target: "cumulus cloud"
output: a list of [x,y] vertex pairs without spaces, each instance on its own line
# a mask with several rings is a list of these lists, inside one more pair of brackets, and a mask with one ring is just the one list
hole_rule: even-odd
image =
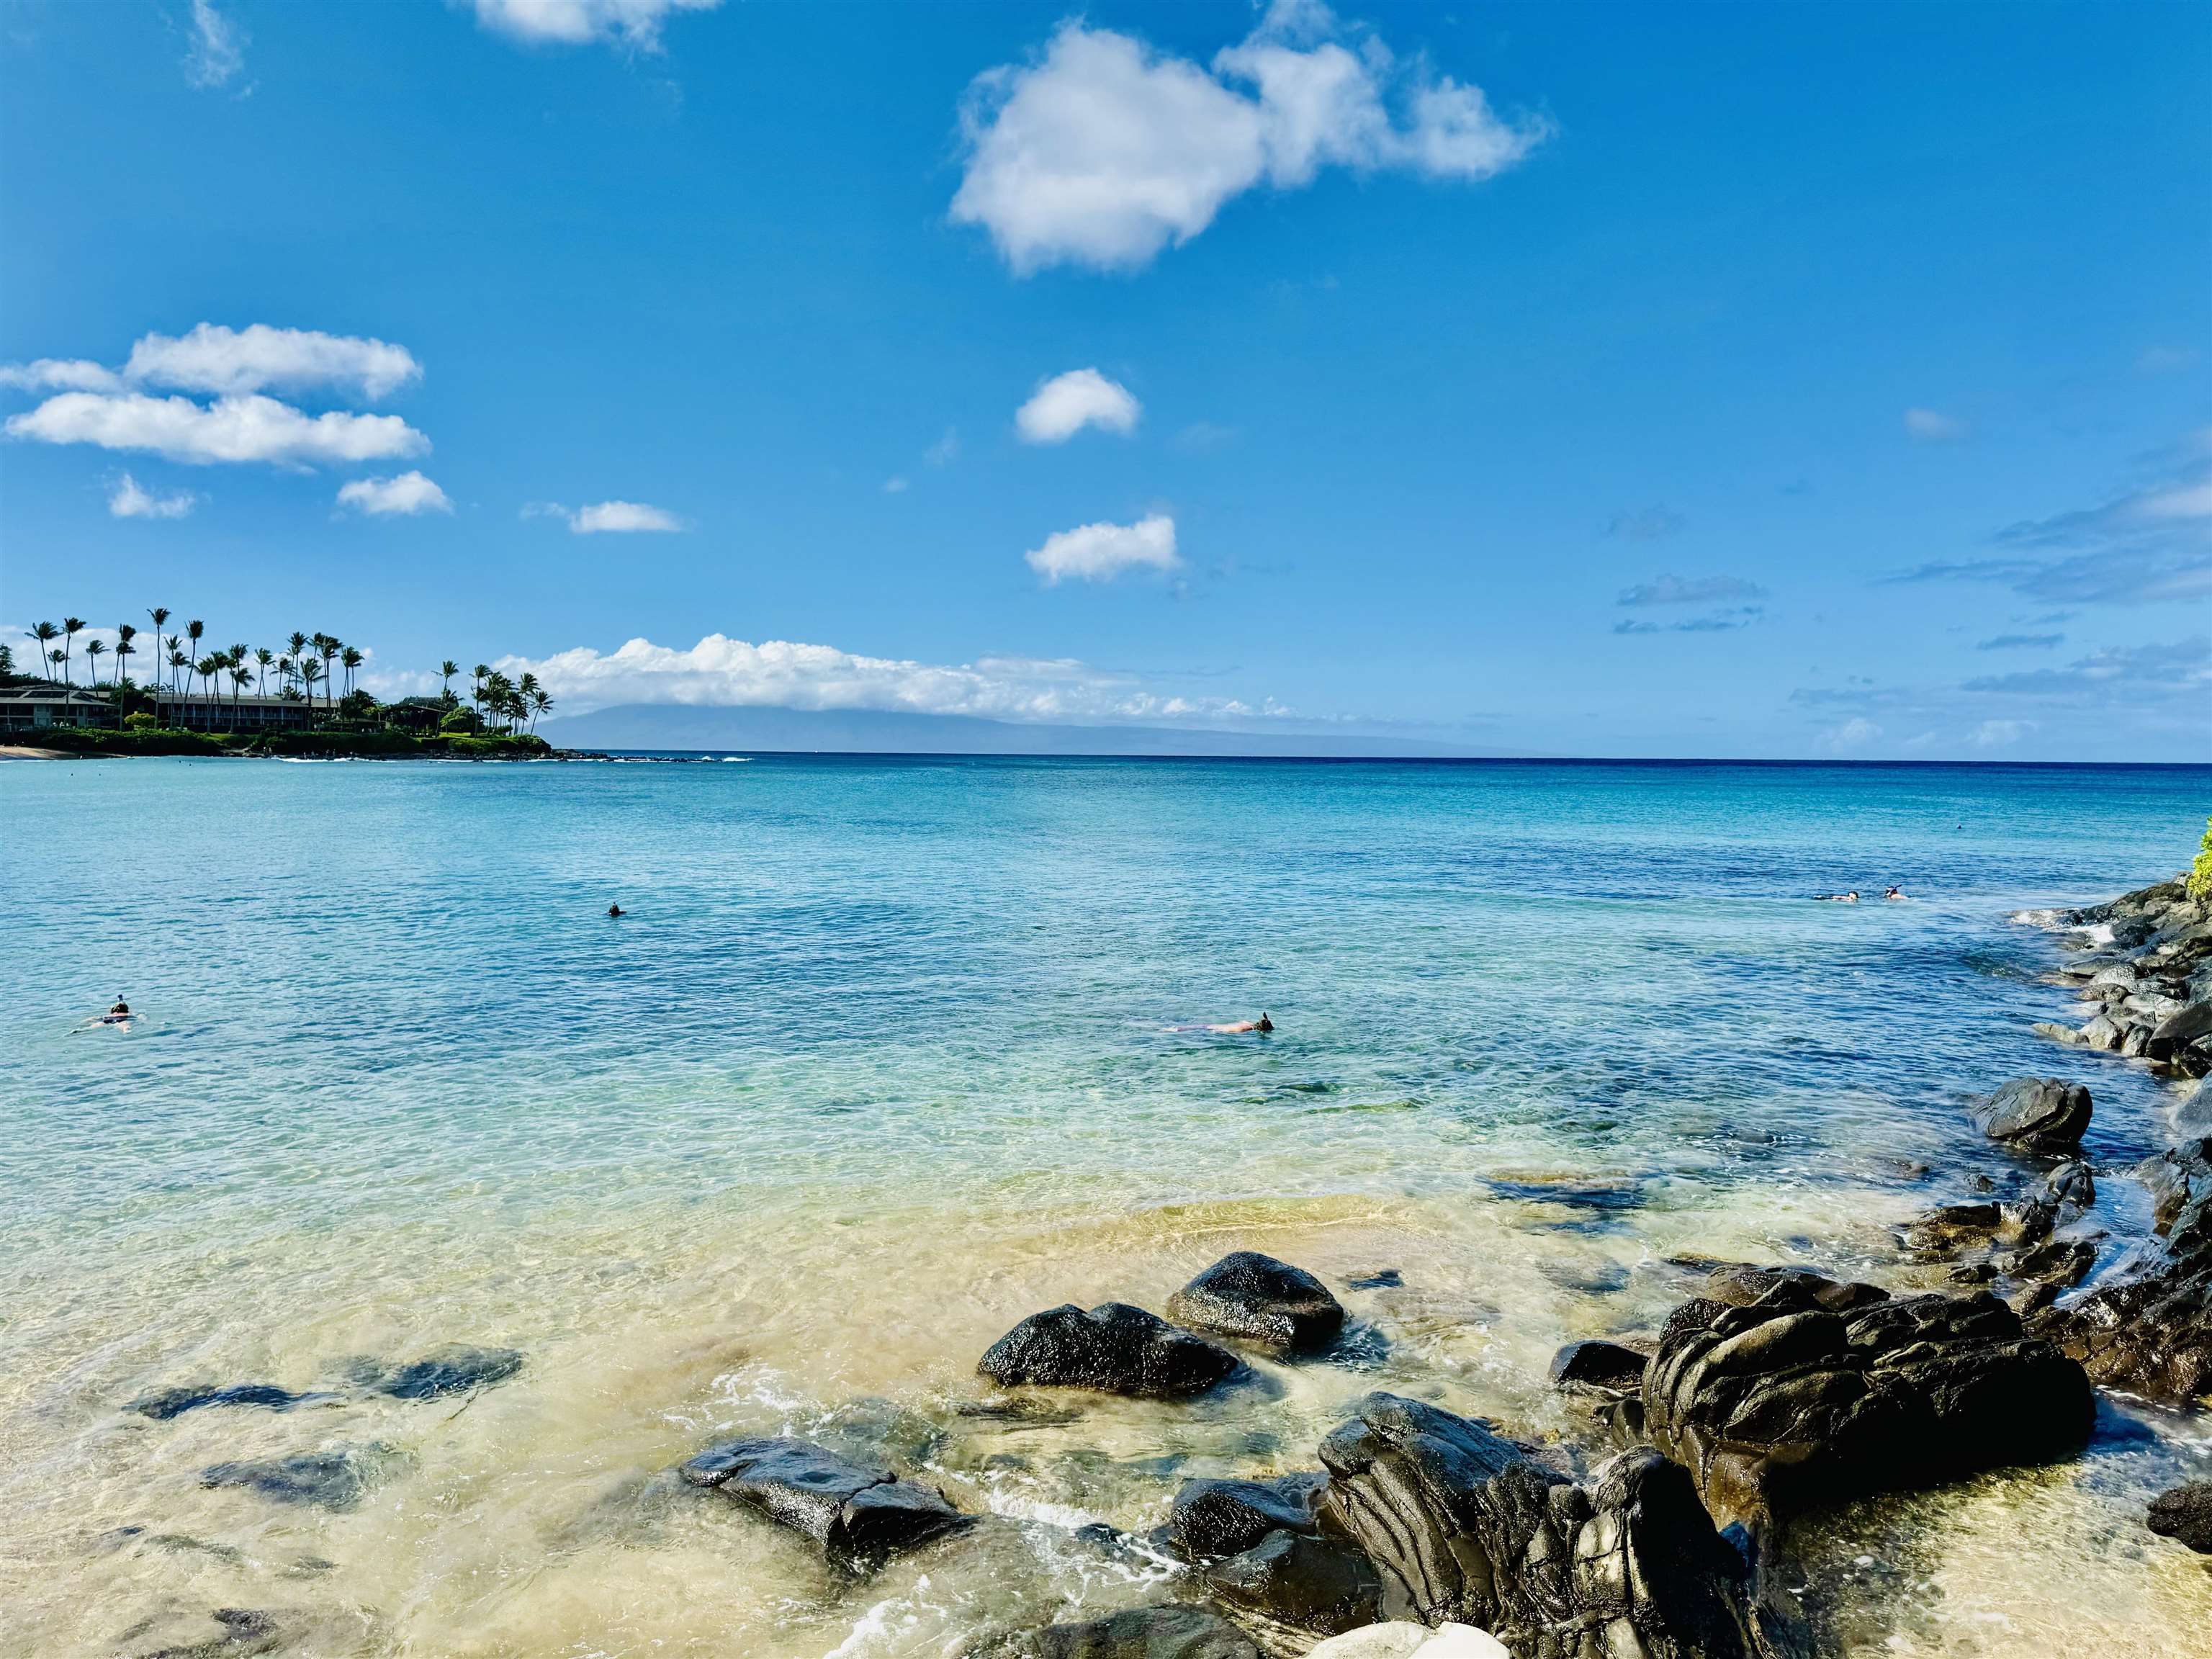
[[1034,393],[1016,413],[1016,427],[1022,441],[1034,445],[1064,443],[1088,425],[1124,435],[1134,430],[1142,410],[1139,400],[1123,386],[1091,367],[1069,371],[1041,381]]
[[1174,521],[1165,514],[1152,514],[1127,526],[1102,521],[1049,535],[1042,546],[1025,554],[1026,562],[1051,586],[1068,579],[1105,582],[1131,568],[1170,569],[1178,563]]
[[1064,263],[1121,270],[1146,265],[1170,242],[1181,245],[1204,231],[1227,201],[1262,184],[1289,190],[1310,184],[1323,167],[1408,172],[1437,179],[1482,180],[1517,164],[1549,131],[1542,119],[1505,120],[1492,112],[1481,88],[1432,74],[1420,60],[1402,65],[1370,32],[1346,30],[1318,0],[1279,0],[1249,37],[1218,52],[1210,66],[1157,51],[1140,40],[1073,20],[1063,24],[1034,61],[989,69],[971,83],[960,113],[966,164],[950,214],[956,222],[981,226],[1018,275]]
[[674,12],[713,10],[721,0],[474,0],[474,11],[482,27],[532,44],[580,45],[610,40],[642,52],[659,52],[663,21]]
[[1999,747],[2014,744],[2037,729],[2035,721],[2010,719],[1993,719],[1982,721],[1968,734],[1968,741],[1978,747]]
[[198,498],[190,490],[163,495],[147,491],[127,472],[122,475],[111,492],[108,505],[112,517],[165,520],[187,517],[196,505]]
[[1729,599],[1756,599],[1766,597],[1764,588],[1745,579],[1725,575],[1698,579],[1686,579],[1664,573],[1650,582],[1635,585],[1621,591],[1616,602],[1620,605],[1634,607],[1687,604],[1709,604]]
[[313,416],[263,395],[224,397],[206,406],[182,396],[159,398],[137,392],[116,394],[71,391],[50,398],[33,410],[9,417],[4,428],[11,437],[52,444],[88,444],[114,451],[151,453],[188,464],[263,462],[291,466],[346,464],[406,457],[428,450],[428,440],[398,416],[331,411]]
[[256,324],[241,330],[202,322],[181,337],[148,333],[135,343],[119,378],[125,380],[199,393],[229,395],[265,391],[295,392],[327,388],[374,402],[421,378],[421,367],[407,349],[382,340]]
[[574,534],[658,532],[665,533],[682,532],[688,527],[679,517],[665,509],[643,503],[614,500],[570,509],[557,503],[531,503],[523,508],[523,517],[555,516],[563,519]]
[[611,654],[580,647],[541,659],[510,658],[495,665],[511,674],[532,672],[569,714],[629,703],[865,710],[966,715],[1029,721],[1204,721],[1291,716],[1291,711],[1269,700],[1255,705],[1234,698],[1195,698],[1149,688],[1129,675],[1108,673],[1070,659],[985,658],[971,665],[945,665],[858,655],[828,646],[771,641],[757,645],[714,634],[684,650],[634,638]]
[[195,87],[210,89],[223,86],[243,69],[243,52],[249,38],[235,21],[222,15],[210,0],[191,0],[191,46],[184,63],[186,78]]
[[1902,417],[1905,432],[1916,441],[1933,442],[1954,441],[1966,437],[1969,429],[1966,422],[1931,409],[1916,407],[1906,409]]
[[369,516],[417,515],[430,512],[451,514],[453,505],[441,487],[416,469],[394,477],[362,478],[343,484],[336,495],[338,504]]
[[926,463],[935,469],[950,465],[958,456],[960,442],[957,428],[949,428],[924,453]]
[[30,391],[56,390],[117,391],[124,389],[123,378],[115,371],[89,360],[65,360],[46,358],[22,364],[0,365],[0,385]]

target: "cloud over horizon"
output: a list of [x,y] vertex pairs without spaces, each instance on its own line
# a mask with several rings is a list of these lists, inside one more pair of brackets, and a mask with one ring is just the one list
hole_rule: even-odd
[[1133,568],[1171,569],[1179,563],[1173,518],[1157,513],[1127,526],[1107,522],[1092,523],[1049,535],[1042,546],[1025,554],[1025,560],[1049,586],[1066,580],[1107,581]]
[[1480,181],[1518,164],[1551,131],[1544,118],[1500,119],[1480,88],[1434,74],[1422,58],[1401,64],[1370,31],[1346,28],[1319,0],[1277,0],[1248,37],[1217,53],[1210,67],[1159,51],[1132,35],[1087,27],[1079,17],[1062,23],[1037,58],[985,70],[970,83],[960,112],[965,167],[949,214],[955,223],[981,226],[1017,276],[1064,264],[1131,270],[1204,232],[1226,202],[1264,183],[1279,191],[1304,187],[1328,166],[1364,173],[1394,169],[1434,179]]
[[1064,373],[1040,382],[1035,392],[1017,411],[1015,426],[1023,442],[1034,445],[1054,445],[1066,442],[1087,426],[1125,435],[1133,431],[1141,414],[1141,404],[1127,389],[1091,367]]

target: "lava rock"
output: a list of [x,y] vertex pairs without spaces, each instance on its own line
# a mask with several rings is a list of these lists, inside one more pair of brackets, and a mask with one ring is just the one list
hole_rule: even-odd
[[1205,1479],[1185,1481],[1173,1499],[1168,1528],[1178,1550],[1188,1559],[1202,1561],[1242,1553],[1276,1530],[1308,1534],[1316,1530],[1316,1507],[1328,1479],[1323,1471],[1296,1473],[1269,1480]]
[[1707,1278],[1701,1297],[1729,1306],[1748,1306],[1761,1300],[1780,1285],[1794,1286],[1792,1293],[1808,1297],[1814,1304],[1839,1314],[1887,1300],[1888,1292],[1868,1283],[1835,1280],[1808,1268],[1793,1266],[1764,1267],[1745,1264],[1731,1264],[1715,1269]]
[[1006,1638],[986,1650],[994,1659],[1260,1659],[1260,1650],[1241,1630],[1217,1614],[1193,1607],[1164,1606],[1124,1610],[1091,1621],[1056,1625]]
[[937,1491],[897,1479],[890,1470],[853,1463],[811,1443],[790,1437],[744,1439],[716,1444],[684,1463],[680,1473],[691,1484],[716,1490],[815,1541],[832,1565],[852,1571],[870,1568],[895,1554],[972,1525],[974,1518],[957,1510]]
[[379,1443],[327,1449],[276,1460],[232,1462],[213,1465],[201,1472],[201,1486],[211,1488],[245,1487],[274,1501],[342,1511],[353,1508],[402,1461],[394,1449]]
[[349,1370],[349,1378],[356,1385],[402,1401],[422,1401],[447,1397],[496,1384],[519,1373],[526,1358],[519,1350],[448,1344],[433,1349],[415,1361],[396,1365],[372,1359],[356,1360]]
[[1921,1252],[1942,1252],[1954,1249],[1968,1240],[1994,1235],[2003,1223],[2002,1207],[1994,1200],[1942,1206],[1907,1224],[1902,1231],[1902,1241],[1908,1248]]
[[1622,1345],[1601,1340],[1587,1340],[1568,1343],[1556,1352],[1547,1370],[1551,1384],[1565,1391],[1613,1396],[1635,1393],[1640,1387],[1648,1356]]
[[326,1394],[291,1392],[274,1384],[251,1382],[228,1385],[197,1384],[154,1390],[131,1401],[123,1409],[157,1420],[168,1420],[187,1412],[207,1407],[252,1407],[283,1411],[301,1404],[325,1401],[333,1397]]
[[221,1634],[202,1642],[162,1648],[142,1656],[142,1659],[241,1659],[273,1651],[284,1642],[287,1633],[270,1613],[254,1609],[220,1608],[211,1614],[214,1622],[223,1628]]
[[[2057,1079],[2021,1078],[2007,1082],[1979,1104],[1974,1114],[1977,1126],[1990,1138],[2032,1150],[2069,1148],[2077,1146],[2092,1117],[2092,1101],[2087,1087]],[[2099,1039],[2089,1038],[2094,1047]]]
[[2061,1206],[2070,1206],[2078,1211],[2086,1211],[2094,1206],[2095,1188],[2093,1172],[2087,1163],[2075,1159],[2061,1164],[2049,1174],[2045,1184],[2046,1195]]
[[1233,1353],[1141,1309],[1110,1302],[1087,1311],[1068,1304],[1030,1316],[994,1345],[979,1363],[979,1371],[1000,1383],[1080,1388],[1139,1397],[1181,1400],[1205,1393],[1244,1369]]
[[2153,1533],[2172,1538],[2200,1553],[2212,1553],[2212,1481],[2197,1481],[2174,1487],[2157,1496],[2148,1508],[2148,1524]]
[[2047,1461],[2075,1452],[2087,1438],[2094,1413],[2094,1393],[2081,1365],[2024,1333],[2018,1315],[1988,1294],[1887,1298],[1833,1311],[1838,1296],[1801,1279],[1784,1279],[1747,1306],[1695,1299],[1670,1316],[1644,1381],[1644,1427],[1654,1445],[1691,1473],[1709,1510],[1719,1520],[1761,1525],[1812,1506],[1875,1492],[1923,1488],[1987,1468]]
[[1517,1654],[1607,1653],[1746,1659],[1761,1650],[1761,1618],[1752,1607],[1743,1559],[1714,1528],[1686,1473],[1651,1451],[1626,1453],[1604,1467],[1591,1486],[1579,1486],[1484,1425],[1412,1400],[1378,1392],[1358,1402],[1356,1417],[1323,1440],[1321,1457],[1331,1477],[1319,1508],[1325,1534],[1349,1539],[1371,1559],[1382,1581],[1381,1611],[1384,1619],[1468,1624],[1492,1632]]
[[1304,1270],[1259,1252],[1239,1251],[1224,1257],[1200,1273],[1169,1299],[1168,1316],[1190,1328],[1249,1340],[1281,1354],[1313,1353],[1326,1348],[1338,1338],[1344,1322],[1344,1309],[1320,1280]]
[[1373,1622],[1380,1616],[1381,1580],[1365,1553],[1343,1540],[1276,1530],[1251,1548],[1208,1566],[1202,1576],[1212,1595],[1231,1607],[1299,1631],[1330,1636]]

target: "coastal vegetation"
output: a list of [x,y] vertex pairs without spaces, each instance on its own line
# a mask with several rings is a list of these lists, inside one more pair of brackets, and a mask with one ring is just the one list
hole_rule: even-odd
[[[191,617],[173,624],[173,611],[158,605],[147,610],[151,634],[130,622],[77,644],[90,625],[81,617],[38,622],[25,630],[30,660],[19,664],[14,647],[0,644],[0,691],[62,693],[61,717],[34,727],[38,746],[71,753],[118,755],[453,756],[471,758],[527,758],[553,752],[533,728],[555,702],[531,672],[514,677],[481,663],[471,670],[465,698],[453,689],[459,665],[442,661],[438,694],[382,701],[355,682],[368,659],[361,648],[326,632],[294,631],[276,647],[240,642],[208,647],[205,620]],[[133,661],[145,658],[145,670],[133,676]]]

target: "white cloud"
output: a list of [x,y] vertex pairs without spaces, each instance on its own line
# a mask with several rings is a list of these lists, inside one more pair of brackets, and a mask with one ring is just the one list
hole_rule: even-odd
[[110,494],[109,506],[110,515],[119,518],[177,519],[187,516],[193,509],[198,499],[191,491],[183,491],[165,495],[152,493],[141,487],[131,474],[123,474]]
[[573,534],[615,532],[677,532],[688,528],[683,520],[665,509],[647,504],[615,500],[571,509],[553,502],[528,503],[522,510],[523,517],[558,516],[567,521]]
[[1123,386],[1104,376],[1093,367],[1063,373],[1042,381],[1016,414],[1016,427],[1023,441],[1031,444],[1058,444],[1066,441],[1086,426],[1125,434],[1133,431],[1142,411],[1139,401]]
[[337,494],[337,503],[370,516],[416,515],[428,512],[451,514],[453,505],[441,487],[416,469],[391,477],[358,479],[342,485]]
[[937,441],[930,446],[924,454],[925,460],[931,467],[940,468],[949,465],[958,456],[960,442],[957,428],[948,428]]
[[273,390],[292,392],[327,386],[374,402],[420,378],[422,367],[405,348],[377,339],[254,324],[241,331],[202,322],[182,337],[149,333],[136,342],[121,374],[127,380],[198,392],[226,395]]
[[672,12],[713,10],[721,0],[474,0],[474,10],[481,26],[525,42],[579,45],[610,40],[641,51],[656,52],[660,48],[660,25]]
[[1025,554],[1026,562],[1051,586],[1066,580],[1108,580],[1131,568],[1170,569],[1178,564],[1174,520],[1165,514],[1153,514],[1127,526],[1102,521],[1051,534],[1042,546]]
[[1831,752],[1844,752],[1860,749],[1880,738],[1883,734],[1881,726],[1863,717],[1854,717],[1834,727],[1822,732],[1814,739],[1816,746]]
[[1969,735],[1968,741],[1979,747],[1995,747],[2009,745],[2036,731],[2036,722],[2009,719],[1993,719],[1982,721]]
[[1543,120],[1501,121],[1478,88],[1432,76],[1419,61],[1402,67],[1372,33],[1347,34],[1325,7],[1308,0],[1279,0],[1249,37],[1217,54],[1210,68],[1155,50],[1131,36],[1065,22],[1035,61],[990,69],[971,82],[961,114],[966,165],[950,215],[956,222],[983,226],[1018,274],[1062,263],[1130,270],[1204,232],[1224,203],[1263,182],[1282,190],[1309,185],[1323,166],[1407,171],[1431,178],[1470,180],[1492,177],[1522,161],[1550,130]]
[[509,658],[495,665],[511,674],[532,671],[569,714],[623,704],[850,709],[969,715],[1013,720],[1196,721],[1285,717],[1292,712],[1268,700],[1255,706],[1233,698],[1193,698],[1148,689],[1130,676],[1107,673],[1073,660],[988,657],[971,665],[942,665],[856,655],[831,647],[781,641],[753,644],[715,634],[685,650],[634,638],[610,655],[580,647],[541,659]]
[[1965,422],[1930,409],[1915,407],[1907,409],[1903,414],[1903,424],[1908,434],[1917,441],[1934,442],[1955,441],[1967,435],[1970,429]]
[[85,360],[61,360],[47,358],[24,364],[0,365],[0,385],[33,391],[51,390],[117,391],[124,389],[124,381],[116,372],[99,363]]
[[185,78],[197,88],[212,88],[224,85],[243,68],[243,50],[250,37],[235,21],[222,15],[210,0],[191,0],[191,47],[185,60]]
[[190,464],[261,462],[297,466],[370,461],[414,455],[428,448],[428,440],[398,416],[331,411],[312,416],[291,406],[260,395],[222,398],[206,406],[182,396],[158,398],[139,392],[112,394],[70,391],[49,398],[32,410],[9,417],[5,428],[9,436],[53,444],[85,443],[112,450],[149,452]]

